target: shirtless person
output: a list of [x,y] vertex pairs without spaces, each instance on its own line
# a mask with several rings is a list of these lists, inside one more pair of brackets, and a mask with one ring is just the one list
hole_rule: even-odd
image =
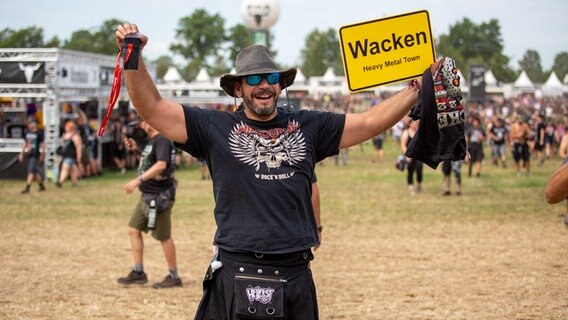
[[517,176],[521,176],[521,162],[522,160],[522,165],[526,170],[527,177],[530,175],[530,152],[528,143],[528,139],[532,133],[530,128],[527,122],[520,117],[522,116],[516,116],[514,122],[511,126],[510,137],[512,144],[512,153],[516,166]]

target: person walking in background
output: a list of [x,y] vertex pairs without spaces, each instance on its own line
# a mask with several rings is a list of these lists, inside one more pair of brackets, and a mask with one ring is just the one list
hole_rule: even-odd
[[95,176],[102,175],[102,170],[101,165],[99,161],[99,139],[97,135],[97,131],[93,129],[92,125],[88,124],[90,129],[90,134],[88,137],[88,148],[90,164],[89,164],[91,175]]
[[549,119],[546,123],[544,138],[545,159],[550,159],[555,152],[556,146],[555,144],[559,141],[554,140],[556,139],[556,127],[552,119]]
[[455,181],[456,188],[455,193],[459,197],[462,193],[462,184],[461,173],[462,161],[444,160],[442,164],[443,180],[444,186],[444,190],[442,195],[447,196],[451,196],[451,176],[452,172],[454,173]]
[[497,117],[491,125],[488,131],[488,135],[490,143],[492,156],[493,164],[497,166],[501,164],[503,168],[506,168],[506,158],[507,146],[510,145],[509,130],[506,126],[505,120],[501,117]]
[[[418,193],[422,192],[423,170],[423,164],[421,161],[407,157],[407,168],[406,166],[407,174],[407,184],[410,195],[414,196],[417,192]],[[402,154],[405,154],[410,142],[417,132],[419,125],[420,120],[410,120],[407,128],[402,132],[400,144]],[[415,187],[414,180],[414,174],[416,174],[416,185]]]
[[82,141],[75,124],[71,119],[64,123],[64,131],[61,137],[60,154],[61,152],[62,160],[58,181],[56,183],[57,187],[61,188],[63,184],[69,176],[71,176],[72,186],[77,187],[80,174],[79,169],[79,163],[82,159]]
[[19,162],[27,161],[27,171],[26,186],[21,192],[22,194],[26,194],[30,192],[31,184],[35,179],[38,183],[40,192],[46,191],[44,183],[45,177],[44,163],[45,151],[44,138],[42,132],[38,130],[37,123],[34,121],[30,121],[27,126],[29,128],[25,134],[25,143],[19,155]]
[[92,175],[90,156],[89,145],[89,138],[93,132],[91,132],[91,129],[87,122],[87,118],[84,113],[80,113],[77,119],[77,130],[81,138],[82,145],[81,150],[81,160],[78,164],[81,179],[82,178],[86,178]]
[[[147,232],[151,231],[152,237],[161,242],[162,247],[168,267],[168,274],[162,281],[154,284],[152,288],[159,289],[183,286],[182,281],[178,274],[175,245],[171,233],[171,220],[172,210],[175,200],[175,183],[174,179],[175,165],[175,149],[171,141],[163,136],[146,122],[139,118],[129,124],[133,126],[139,126],[147,133],[148,139],[144,147],[140,150],[135,140],[131,138],[127,138],[128,149],[141,156],[136,178],[128,182],[124,187],[127,194],[131,194],[137,187],[142,193],[131,217],[128,226],[128,232],[131,242],[134,264],[132,271],[125,277],[118,278],[117,282],[122,285],[143,284],[147,283],[148,278],[144,270],[143,259],[144,244],[141,232]],[[156,216],[152,217],[152,210],[156,211]]]
[[[309,264],[313,257],[311,248],[319,244],[319,235],[311,200],[312,180],[316,163],[345,149],[368,140],[389,129],[415,105],[419,97],[419,82],[413,80],[406,88],[366,112],[344,114],[306,110],[290,113],[277,111],[278,98],[283,90],[294,83],[297,68],[280,69],[265,46],[253,45],[243,49],[237,54],[234,74],[225,74],[220,79],[221,88],[231,97],[243,99],[245,108],[241,111],[230,112],[186,106],[161,97],[140,56],[137,70],[125,70],[124,75],[126,86],[133,105],[144,119],[162,134],[175,142],[176,146],[198,158],[206,159],[211,174],[215,204],[214,214],[217,227],[214,242],[218,249],[208,269],[203,284],[203,296],[194,319],[227,319],[254,315],[306,320],[319,319],[315,286]],[[149,39],[140,33],[136,24],[124,23],[116,29],[117,46],[122,47],[126,34],[137,34],[142,49]],[[247,288],[256,288],[259,295],[267,289],[274,293],[262,300],[258,295],[247,295]]]
[[470,178],[472,175],[473,168],[475,165],[475,177],[481,177],[482,162],[484,157],[483,146],[483,142],[485,139],[485,134],[483,129],[481,126],[481,122],[479,118],[473,117],[471,125],[466,133],[466,139],[468,147],[470,154],[468,174]]
[[512,146],[512,152],[513,158],[515,162],[517,176],[521,176],[521,168],[524,168],[526,171],[526,175],[530,177],[530,158],[531,156],[528,141],[532,135],[532,131],[529,126],[527,122],[523,119],[521,115],[516,115],[513,123],[511,126],[511,130],[510,134]]
[[373,138],[373,143],[375,150],[375,156],[373,160],[373,162],[381,163],[383,162],[384,152],[383,144],[385,140],[385,133],[381,133]]
[[541,166],[544,162],[544,152],[545,144],[546,126],[543,117],[538,111],[535,116],[534,141],[534,150],[536,154],[537,160],[537,166]]
[[121,121],[120,118],[115,118],[111,123],[111,132],[113,139],[111,142],[112,157],[115,164],[118,169],[123,176],[126,172],[126,160],[127,152],[124,143],[125,134],[125,130]]

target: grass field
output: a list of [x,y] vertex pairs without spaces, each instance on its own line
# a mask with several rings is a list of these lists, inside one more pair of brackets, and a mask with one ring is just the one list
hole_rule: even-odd
[[[394,160],[398,151],[389,140],[384,164],[372,163],[372,144],[350,149],[348,166],[335,166],[333,159],[327,159],[317,172],[322,200],[323,242],[312,265],[318,292],[321,319],[568,319],[568,231],[562,224],[563,205],[547,205],[543,193],[549,174],[561,163],[558,157],[548,160],[542,168],[534,166],[532,176],[517,177],[510,161],[508,169],[497,168],[486,162],[481,179],[464,177],[463,196],[442,197],[442,176],[440,170],[425,169],[423,192],[411,198],[406,188],[405,174],[394,169]],[[24,181],[0,180],[0,319],[192,319],[201,295],[201,280],[211,256],[211,244],[215,227],[212,215],[213,202],[210,181],[201,181],[197,168],[178,169],[179,188],[174,213],[174,235],[184,288],[159,291],[152,289],[151,284],[166,275],[166,267],[159,243],[146,236],[145,267],[151,281],[145,287],[123,288],[116,284],[116,278],[125,275],[133,265],[126,225],[137,198],[125,195],[121,187],[135,174],[131,171],[124,177],[111,170],[101,177],[81,181],[80,187],[72,189],[69,182],[60,190],[49,184],[47,192],[38,193],[35,185],[29,195],[19,195]]]

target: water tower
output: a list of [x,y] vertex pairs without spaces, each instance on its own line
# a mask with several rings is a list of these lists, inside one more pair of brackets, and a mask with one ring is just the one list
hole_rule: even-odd
[[277,0],[243,0],[241,7],[241,12],[245,25],[251,32],[252,44],[260,44],[268,47],[268,29],[276,23],[279,17],[279,5]]

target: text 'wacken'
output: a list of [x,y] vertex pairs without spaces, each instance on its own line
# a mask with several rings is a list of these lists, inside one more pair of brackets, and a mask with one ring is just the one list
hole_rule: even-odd
[[401,36],[392,32],[391,37],[378,41],[372,41],[368,39],[364,39],[363,41],[358,40],[353,43],[349,42],[348,44],[351,54],[355,60],[360,55],[364,57],[368,55],[376,55],[382,52],[390,52],[390,51],[408,48],[418,45],[428,44],[427,36],[425,32],[418,32],[414,34],[408,34]]

